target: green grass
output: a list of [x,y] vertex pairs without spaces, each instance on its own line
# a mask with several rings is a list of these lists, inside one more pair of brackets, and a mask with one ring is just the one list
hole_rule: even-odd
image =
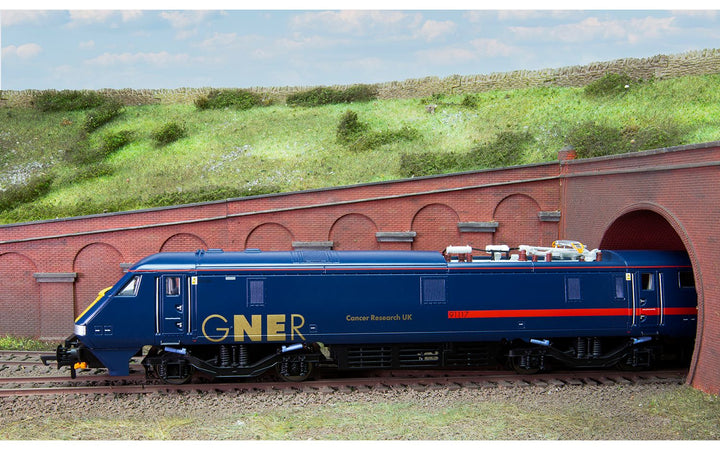
[[[290,395],[280,393],[258,394],[150,394],[95,397],[92,401],[54,402],[49,416],[38,412],[37,402],[42,410],[49,404],[41,397],[5,402],[14,413],[0,416],[0,439],[157,440],[205,439],[220,440],[603,440],[715,440],[720,438],[720,403],[717,396],[707,395],[686,386],[648,386],[644,388],[616,386],[597,388],[587,387],[575,388],[482,389],[474,392],[444,391],[417,393],[403,389],[390,393],[375,392],[363,395],[347,394],[322,395],[305,393]],[[77,406],[93,404],[92,409]]]
[[37,351],[55,350],[58,344],[57,342],[52,342],[40,341],[25,337],[20,337],[5,335],[4,337],[0,335],[0,350],[14,350]]
[[[491,148],[501,132],[526,133],[531,137],[511,165],[553,161],[576,127],[590,122],[628,132],[658,129],[669,124],[681,131],[671,145],[688,144],[720,140],[720,74],[639,83],[620,95],[598,98],[586,95],[583,88],[544,87],[510,91],[493,91],[471,95],[473,107],[463,106],[464,95],[446,95],[424,100],[416,99],[384,100],[308,108],[277,105],[248,109],[199,110],[191,104],[128,106],[117,118],[88,134],[82,130],[88,111],[50,112],[5,107],[0,110],[0,190],[25,183],[42,173],[54,180],[49,191],[14,204],[0,211],[0,224],[133,209],[265,193],[291,191],[395,179],[407,176],[400,164],[404,154],[421,158],[424,152],[451,153],[463,156],[461,165],[439,167],[435,173],[487,168],[495,165],[484,158],[466,158],[473,148]],[[337,140],[337,126],[347,110],[354,111],[375,137],[373,148],[359,151]],[[128,132],[133,141],[108,153],[72,158],[67,155],[79,149],[101,149],[108,135]],[[185,125],[186,136],[164,146],[154,144],[153,132],[170,121]],[[425,103],[439,103],[435,115],[425,112]],[[412,139],[396,138],[401,130],[411,130]],[[600,149],[613,153],[623,149]]]

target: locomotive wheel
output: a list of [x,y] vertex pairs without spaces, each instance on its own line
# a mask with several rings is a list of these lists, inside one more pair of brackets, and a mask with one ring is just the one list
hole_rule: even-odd
[[622,359],[615,364],[615,367],[620,370],[634,372],[651,369],[654,365],[652,359],[651,361],[647,361],[643,364],[634,363],[634,358],[631,352],[628,356]]
[[175,360],[171,362],[163,361],[153,366],[158,377],[168,384],[179,385],[187,383],[191,380],[195,370],[194,367],[182,360]]
[[288,382],[302,382],[311,378],[315,372],[315,365],[311,362],[305,362],[305,361],[293,358],[290,358],[285,360],[276,366],[276,372],[281,379]]
[[509,364],[512,370],[521,375],[531,375],[536,374],[540,372],[540,367],[525,367],[520,364],[520,357],[513,357],[509,359]]
[[[512,370],[521,375],[530,375],[539,373],[542,369],[539,362],[537,357],[531,356],[530,355],[524,356],[519,356],[510,356],[508,359],[508,364]],[[538,364],[531,364],[536,363]]]

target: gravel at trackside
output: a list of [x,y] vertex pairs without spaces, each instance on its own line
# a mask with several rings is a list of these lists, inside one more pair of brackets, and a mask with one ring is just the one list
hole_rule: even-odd
[[[479,428],[496,425],[476,422],[481,411],[468,414],[468,420],[461,420],[446,429],[431,431],[432,435],[415,434],[413,439],[678,439],[677,431],[659,431],[660,427],[667,429],[672,417],[648,413],[647,409],[653,398],[688,388],[674,384],[647,384],[649,385],[553,386],[542,387],[532,386],[515,388],[441,389],[421,392],[408,388],[387,389],[383,391],[358,392],[312,393],[200,393],[170,394],[162,393],[122,395],[91,395],[0,398],[0,440],[4,428],[20,421],[42,420],[46,423],[69,424],[96,418],[121,420],[157,426],[158,417],[190,418],[192,424],[204,424],[205,432],[196,435],[191,426],[183,426],[168,436],[137,434],[137,427],[128,427],[117,435],[90,437],[96,439],[193,439],[228,438],[251,439],[262,436],[208,434],[207,427],[226,427],[218,424],[244,425],[244,421],[257,415],[278,414],[282,421],[283,414],[303,414],[321,407],[331,410],[348,404],[361,405],[357,410],[364,411],[362,405],[399,404],[418,410],[440,410],[460,405],[476,405],[509,404],[530,416],[563,414],[569,408],[579,408],[602,423],[610,423],[609,429],[579,431],[583,426],[564,429],[562,423],[548,430],[547,424],[535,429],[516,425],[498,434],[488,434]],[[313,428],[289,431],[279,439],[327,439],[329,430],[319,430],[314,435]],[[380,430],[377,435],[362,436],[361,439],[395,439],[404,438]],[[714,436],[689,437],[711,439],[720,438],[720,432]],[[363,418],[360,413],[356,420],[362,422]],[[500,422],[516,420],[500,418]],[[29,435],[20,439],[34,439]],[[208,417],[214,422],[207,424]]]
[[[262,438],[283,439],[340,439],[358,430],[367,434],[350,435],[355,439],[720,439],[720,414],[709,423],[694,424],[687,410],[675,409],[671,402],[682,403],[691,388],[675,383],[651,383],[647,384],[496,387],[416,390],[401,387],[371,390],[367,392],[319,392],[153,393],[147,394],[24,396],[0,398],[0,439],[55,439],[59,430],[63,439],[248,439]],[[0,365],[0,377],[45,376],[69,375],[69,371],[41,366],[4,366]],[[426,415],[408,416],[409,424],[392,424],[393,416],[407,411],[418,412]],[[349,417],[352,427],[338,420],[324,429],[315,423],[325,424],[322,414],[335,417]],[[450,424],[428,423],[434,414],[453,416]],[[286,429],[281,425],[288,418],[301,420]],[[711,415],[720,408],[714,401],[709,411]],[[105,429],[96,432],[98,421]],[[111,420],[119,421],[119,425],[107,424]]]

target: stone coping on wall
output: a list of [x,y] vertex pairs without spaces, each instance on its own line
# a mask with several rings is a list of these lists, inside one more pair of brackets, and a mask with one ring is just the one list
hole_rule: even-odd
[[376,238],[378,242],[413,242],[418,233],[411,231],[406,232],[376,232]]
[[495,233],[499,226],[499,222],[493,221],[489,221],[487,222],[459,222],[457,225],[460,232],[471,233]]
[[559,222],[561,218],[561,212],[559,211],[539,211],[538,213],[538,217],[540,221],[545,222]]
[[333,241],[293,241],[292,246],[294,250],[312,250],[327,251],[332,250],[334,243]]
[[46,272],[42,273],[34,273],[33,276],[37,282],[41,283],[45,283],[49,282],[54,283],[74,283],[77,277],[77,273],[74,272],[70,273],[49,273]]

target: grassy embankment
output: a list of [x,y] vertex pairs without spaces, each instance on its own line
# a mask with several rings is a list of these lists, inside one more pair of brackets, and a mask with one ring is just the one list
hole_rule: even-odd
[[25,440],[117,440],[368,440],[636,440],[715,440],[720,438],[720,404],[717,396],[707,395],[686,386],[614,386],[598,388],[584,387],[515,388],[490,388],[470,390],[414,392],[408,388],[363,394],[237,394],[151,394],[61,398],[36,397],[9,399],[0,398],[5,414],[0,415],[0,439]]
[[[720,74],[655,81],[629,81],[628,88],[617,85],[595,93],[586,88],[548,87],[453,96],[440,94],[424,99],[377,100],[307,107],[278,104],[241,109],[200,109],[191,104],[126,106],[100,127],[90,120],[98,108],[69,111],[40,111],[36,108],[0,108],[0,224],[238,197],[265,193],[282,192],[554,160],[559,149],[568,144],[574,145],[581,157],[720,140]],[[156,132],[167,123],[180,125],[179,139],[162,144]],[[357,114],[351,134],[339,138],[337,131],[348,110]],[[435,114],[425,112],[425,104],[439,104]]]

